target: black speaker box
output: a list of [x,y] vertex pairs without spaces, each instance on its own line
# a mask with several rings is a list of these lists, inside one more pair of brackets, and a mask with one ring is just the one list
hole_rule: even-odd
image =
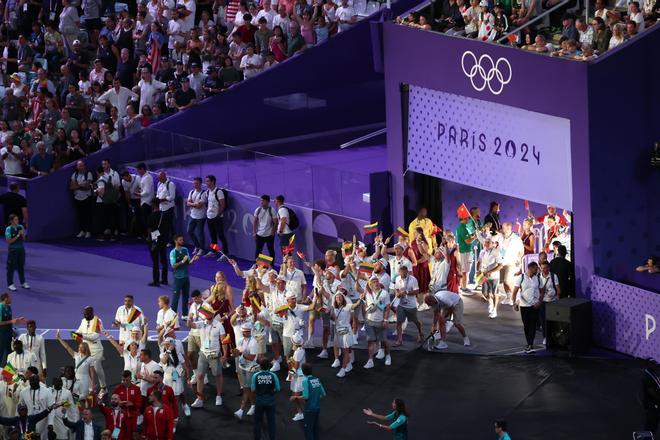
[[546,304],[546,345],[548,350],[553,351],[565,352],[569,354],[577,354],[584,353],[588,350],[591,343],[592,325],[591,312],[592,314],[591,301],[579,298],[564,298],[557,301]]

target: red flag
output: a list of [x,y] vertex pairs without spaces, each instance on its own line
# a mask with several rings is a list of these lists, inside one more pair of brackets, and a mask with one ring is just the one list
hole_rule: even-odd
[[461,204],[457,210],[457,215],[460,220],[466,219],[470,217],[470,215],[469,211],[465,205],[465,203]]
[[152,73],[154,74],[158,71],[160,62],[160,44],[155,37],[155,33],[151,33],[151,39],[150,50],[149,55],[147,59],[152,68]]
[[529,211],[530,207],[529,209],[529,202],[528,200],[524,200],[524,209],[527,211]]
[[515,226],[516,228],[516,233],[517,235],[521,235],[522,233],[522,227],[521,223],[520,223],[518,218],[517,217]]

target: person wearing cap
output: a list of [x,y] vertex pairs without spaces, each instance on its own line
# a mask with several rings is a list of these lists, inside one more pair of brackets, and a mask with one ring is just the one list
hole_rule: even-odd
[[[172,388],[176,400],[180,401],[186,417],[190,415],[190,408],[185,399],[184,391],[186,383],[191,375],[191,370],[182,342],[176,338],[175,330],[170,330],[167,335],[159,334],[158,338],[160,349],[160,357],[159,355],[160,366],[164,374],[162,382]],[[173,412],[178,413],[178,408]]]
[[271,348],[273,352],[273,363],[271,371],[276,372],[280,370],[281,366],[284,335],[284,317],[274,312],[279,308],[286,304],[286,279],[280,276],[276,278],[274,290],[269,291],[266,297],[266,303],[271,314],[270,338],[271,342]]
[[197,95],[195,91],[190,87],[190,82],[188,77],[182,77],[181,80],[181,88],[175,91],[173,97],[174,101],[174,105],[177,111],[183,111],[190,108],[195,104]]
[[[306,354],[303,345],[303,337],[301,332],[298,332],[292,337],[293,353],[292,357],[288,361],[288,372],[287,379],[290,383],[290,389],[292,393],[292,396],[300,396],[302,392],[302,382],[303,376],[301,368],[302,364],[306,362]],[[303,411],[304,407],[302,400],[293,401],[296,411],[296,413],[292,419],[292,421],[299,421],[304,419],[304,415]]]
[[[292,346],[291,339],[297,331],[303,328],[304,324],[303,315],[304,312],[308,312],[313,307],[310,305],[302,305],[297,303],[297,297],[296,293],[287,291],[286,300],[288,307],[284,316],[283,331],[283,352],[285,357],[288,358],[292,352]],[[324,357],[327,358],[327,351]]]
[[369,279],[366,289],[358,286],[358,290],[362,302],[366,305],[366,317],[365,327],[367,335],[368,349],[368,360],[364,367],[366,370],[374,367],[373,357],[376,353],[376,359],[381,359],[385,358],[385,366],[391,366],[391,358],[388,343],[385,333],[387,328],[388,318],[390,311],[390,300],[389,289],[384,287],[376,274],[373,274]]
[[208,97],[216,95],[222,90],[222,83],[219,77],[217,68],[213,66],[209,66],[207,69],[207,74],[202,85],[203,96]]
[[275,373],[269,371],[270,363],[267,359],[262,359],[259,363],[260,370],[254,373],[252,377],[250,388],[255,397],[254,428],[254,440],[261,440],[261,429],[263,421],[263,415],[265,414],[267,418],[269,439],[276,439],[276,424],[275,417],[276,409],[275,394],[280,391],[280,384],[279,379]]
[[257,352],[258,348],[256,339],[252,336],[253,324],[248,321],[241,323],[240,329],[242,334],[242,341],[234,350],[234,356],[237,360],[238,369],[237,374],[242,377],[240,381],[243,385],[241,402],[238,410],[233,415],[240,420],[244,414],[244,410],[250,402],[249,408],[245,414],[249,416],[254,415],[255,410],[254,397],[251,389],[252,375],[257,369]]
[[209,368],[216,381],[216,393],[215,406],[222,406],[222,397],[223,381],[221,359],[221,340],[225,333],[224,327],[220,321],[215,318],[215,310],[213,316],[204,318],[198,321],[192,322],[191,328],[199,329],[201,345],[197,369],[195,373],[197,377],[196,382],[196,390],[197,398],[191,406],[194,408],[200,408],[204,406],[204,380]]
[[137,373],[141,370],[140,350],[146,347],[146,343],[147,335],[146,324],[143,331],[136,327],[130,331],[131,337],[137,339],[123,342],[123,344],[118,343],[107,331],[104,334],[110,343],[124,360],[123,371],[129,371],[132,375],[132,379],[136,381]]
[[446,343],[446,324],[447,320],[451,315],[453,324],[463,337],[463,343],[465,347],[470,346],[470,341],[465,331],[463,324],[463,301],[459,294],[445,290],[433,293],[429,293],[424,296],[424,301],[428,306],[434,310],[433,328],[439,332],[440,337],[434,347],[436,349],[444,349],[448,347]]
[[[194,290],[191,294],[192,300],[186,322],[190,329],[187,340],[187,351],[186,356],[193,370],[197,370],[197,364],[201,347],[200,330],[196,328],[194,328],[193,323],[201,320],[202,318],[199,311],[204,301],[201,292],[198,290]],[[192,385],[196,382],[196,378],[194,374],[191,380]]]

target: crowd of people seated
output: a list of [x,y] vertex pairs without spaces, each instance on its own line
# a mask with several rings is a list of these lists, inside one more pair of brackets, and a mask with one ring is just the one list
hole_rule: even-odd
[[[653,0],[631,1],[620,0],[610,7],[606,6],[606,0],[596,0],[587,17],[576,12],[578,8],[575,0],[561,6],[561,0],[505,0],[442,0],[404,18],[397,17],[397,23],[425,30],[433,30],[456,36],[463,36],[487,42],[499,42],[534,52],[578,60],[590,60],[636,36],[644,30],[654,25],[660,18],[660,4]],[[534,18],[555,7],[547,16],[534,22]]]
[[105,0],[58,0],[47,2],[9,1],[0,6],[4,21],[0,28],[1,69],[0,94],[0,164],[5,175],[29,177],[46,174],[114,143],[171,114],[188,109],[196,102],[213,95],[349,28],[358,18],[354,8],[345,0],[340,3],[298,0],[262,1],[256,3],[234,0],[140,0],[126,4]]

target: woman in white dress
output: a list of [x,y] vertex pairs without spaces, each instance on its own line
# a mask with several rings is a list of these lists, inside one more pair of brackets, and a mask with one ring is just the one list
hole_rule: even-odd
[[113,346],[124,361],[123,371],[130,371],[132,376],[132,382],[137,383],[136,376],[141,367],[140,354],[140,350],[145,347],[146,331],[143,333],[142,340],[134,340],[133,335],[137,332],[133,331],[131,333],[131,338],[127,344],[121,345],[106,331],[104,334],[108,340]]
[[78,347],[78,352],[75,351],[62,339],[58,330],[56,334],[56,338],[74,360],[75,382],[73,386],[73,394],[78,396],[78,401],[84,401],[90,395],[94,394],[95,390],[96,376],[96,372],[94,366],[95,362],[91,355],[89,347],[86,342],[81,342]]
[[[303,388],[303,384],[302,384],[304,376],[301,369],[302,364],[305,363],[306,359],[305,349],[303,347],[303,335],[298,331],[292,338],[292,345],[293,353],[292,357],[288,360],[289,364],[289,372],[286,380],[290,382],[290,389],[293,396],[298,396],[302,395]],[[303,407],[303,403],[301,399],[294,399],[293,402],[296,408],[296,413],[293,418],[293,421],[304,420]]]
[[350,353],[355,337],[351,329],[351,318],[353,310],[362,304],[361,299],[352,304],[349,299],[343,294],[347,291],[342,286],[334,296],[331,313],[331,318],[335,323],[334,346],[334,352],[335,360],[332,367],[342,366],[336,376],[341,378],[345,376],[347,372],[352,371],[352,364],[350,361]]

